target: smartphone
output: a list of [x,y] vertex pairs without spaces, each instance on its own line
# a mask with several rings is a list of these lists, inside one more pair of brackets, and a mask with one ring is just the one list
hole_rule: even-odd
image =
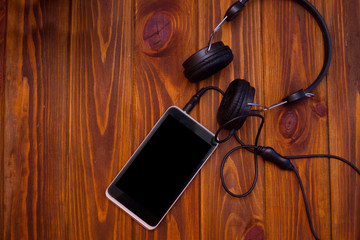
[[150,230],[156,228],[207,160],[215,150],[217,146],[215,139],[214,134],[201,125],[182,110],[176,106],[172,106],[163,115],[109,186],[106,191],[106,196],[113,202],[127,213],[134,219],[146,228]]

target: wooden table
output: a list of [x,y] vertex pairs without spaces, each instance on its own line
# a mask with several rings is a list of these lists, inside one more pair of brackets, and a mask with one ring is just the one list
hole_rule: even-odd
[[[156,230],[147,231],[105,198],[105,189],[165,110],[172,105],[182,107],[197,90],[204,86],[215,85],[225,89],[234,78],[246,78],[256,89],[255,103],[270,105],[277,102],[290,93],[305,87],[315,79],[321,68],[323,60],[323,44],[321,32],[313,18],[294,1],[278,0],[251,0],[239,16],[229,24],[225,24],[216,38],[231,46],[235,56],[232,64],[216,75],[196,84],[187,82],[183,74],[182,62],[198,49],[204,47],[213,28],[222,18],[227,8],[234,1],[176,0],[117,0],[99,1],[79,0],[43,1],[31,0],[0,0],[0,113],[1,196],[0,239],[246,239],[312,239],[301,193],[295,173],[283,171],[270,163],[259,160],[259,178],[254,191],[247,198],[235,199],[224,192],[219,176],[220,163],[226,152],[236,145],[235,141],[220,146]],[[314,97],[280,107],[265,113],[265,127],[260,139],[260,145],[271,146],[284,155],[327,153],[340,155],[360,167],[360,2],[341,0],[311,0],[326,20],[332,37],[334,51],[331,66],[326,78],[314,91]],[[360,177],[346,165],[335,160],[323,159],[304,159],[293,161],[303,180],[315,229],[321,239],[360,239]],[[225,167],[225,179],[234,192],[244,191],[250,186],[254,173],[253,156],[246,152],[235,152]],[[191,115],[214,133],[217,129],[216,114],[221,98],[217,92],[206,93]],[[242,140],[253,144],[259,120],[249,119],[239,132]]]

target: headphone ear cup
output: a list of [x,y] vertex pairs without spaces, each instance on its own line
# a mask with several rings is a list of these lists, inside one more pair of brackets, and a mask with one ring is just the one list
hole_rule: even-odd
[[[236,79],[231,82],[225,93],[218,110],[217,116],[217,120],[219,125],[223,125],[234,118],[238,116],[249,114],[252,107],[247,104],[254,101],[255,90],[246,80],[240,79]],[[230,130],[233,129],[238,130],[244,123],[247,118],[240,118],[240,119],[226,126],[226,129]]]
[[233,59],[233,55],[231,49],[227,46],[225,46],[221,41],[212,44],[210,52],[208,50],[208,46],[200,50],[191,56],[183,63],[184,71],[185,76],[192,82],[197,82],[206,78],[212,75],[228,65]]

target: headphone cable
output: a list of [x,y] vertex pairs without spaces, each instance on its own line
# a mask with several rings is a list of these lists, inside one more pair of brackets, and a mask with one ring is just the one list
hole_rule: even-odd
[[[309,225],[312,233],[315,239],[319,239],[314,229],[310,214],[308,203],[305,192],[302,182],[301,178],[297,170],[291,162],[290,159],[313,158],[331,158],[339,160],[343,162],[351,167],[360,175],[360,170],[353,164],[347,160],[338,156],[327,154],[313,154],[309,155],[287,156],[282,156],[276,152],[273,148],[269,147],[258,146],[258,138],[263,126],[264,120],[263,116],[256,114],[246,114],[248,115],[239,116],[231,120],[220,127],[215,134],[215,138],[218,143],[223,143],[229,140],[231,136],[235,136],[235,138],[241,146],[236,147],[230,150],[225,156],[222,162],[220,169],[220,176],[222,184],[224,188],[227,193],[234,197],[240,198],[249,195],[254,188],[258,177],[258,168],[257,155],[260,155],[265,161],[272,162],[280,168],[286,170],[293,171],[298,179],[304,202],[308,220]],[[240,149],[246,149],[249,151],[254,153],[255,169],[255,174],[253,184],[247,192],[243,194],[237,194],[231,191],[226,185],[223,172],[225,164],[228,158],[231,154]],[[229,136],[223,140],[219,140],[217,137],[220,133],[222,129],[226,128],[226,125],[229,125],[235,121],[248,116],[260,117],[262,121],[258,129],[258,132],[255,141],[255,145],[245,145],[234,131],[230,131]]]
[[[251,193],[255,187],[258,176],[258,160],[257,156],[260,155],[266,161],[273,163],[283,170],[293,171],[298,179],[304,202],[308,220],[311,231],[315,239],[320,240],[314,229],[305,192],[300,175],[297,170],[291,162],[290,159],[317,158],[331,158],[339,160],[348,165],[360,175],[360,170],[354,164],[347,160],[338,156],[327,154],[316,154],[292,156],[282,156],[276,152],[273,148],[270,147],[258,146],[258,142],[264,123],[264,116],[257,114],[251,113],[245,115],[237,116],[219,127],[215,134],[215,141],[220,144],[226,142],[233,136],[240,145],[230,150],[223,158],[220,169],[220,176],[223,187],[228,194],[234,197],[239,198],[245,197]],[[234,193],[227,187],[223,173],[226,161],[232,153],[241,149],[245,149],[254,154],[255,176],[251,187],[245,193],[239,194]],[[229,125],[243,118],[247,118],[248,117],[256,117],[261,119],[255,139],[254,145],[247,145],[241,141],[240,137],[237,135],[235,130],[231,130],[226,138],[220,140],[218,137],[221,131]],[[190,99],[183,109],[188,115],[193,108],[197,105],[201,97],[206,91],[211,90],[217,91],[224,96],[224,92],[219,88],[214,86],[210,86],[201,89]]]

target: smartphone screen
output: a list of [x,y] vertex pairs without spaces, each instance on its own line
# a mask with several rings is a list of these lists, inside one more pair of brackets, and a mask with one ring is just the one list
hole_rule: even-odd
[[152,229],[156,227],[163,218],[215,149],[217,145],[214,139],[214,135],[177,107],[170,107],[158,122],[121,171],[107,190],[108,197],[148,229]]

